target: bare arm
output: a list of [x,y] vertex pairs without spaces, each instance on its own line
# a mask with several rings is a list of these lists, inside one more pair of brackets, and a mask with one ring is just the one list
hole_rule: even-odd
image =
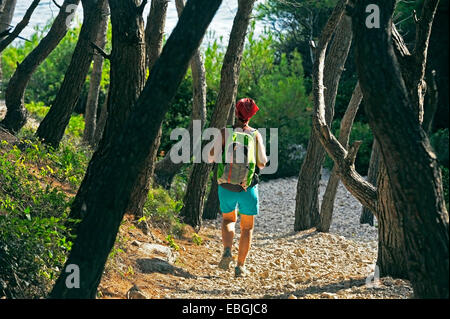
[[256,144],[257,154],[256,159],[256,163],[259,168],[262,169],[265,167],[268,161],[266,154],[266,150],[263,141],[263,139],[260,133],[258,132],[257,131],[256,138],[257,142]]

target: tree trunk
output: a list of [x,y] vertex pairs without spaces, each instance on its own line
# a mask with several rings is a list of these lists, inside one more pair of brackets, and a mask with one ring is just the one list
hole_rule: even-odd
[[78,5],[79,0],[65,0],[48,33],[30,53],[18,66],[8,84],[5,94],[5,102],[7,109],[7,113],[5,118],[0,124],[10,132],[16,133],[25,125],[27,118],[27,113],[24,104],[24,95],[28,84],[34,72],[38,67],[49,55],[56,47],[64,37],[68,31],[67,20],[72,12],[66,10],[69,5]]
[[408,279],[407,264],[404,243],[404,237],[403,228],[401,222],[401,217],[396,209],[394,199],[391,188],[388,173],[380,155],[378,166],[377,179],[376,183],[378,194],[378,211],[377,215],[378,225],[378,254],[377,263],[381,277],[388,276],[395,278],[399,278]]
[[[209,127],[221,129],[226,125],[229,113],[236,98],[240,68],[246,33],[255,0],[239,0],[238,5],[238,10],[234,19],[227,50],[225,55],[221,73],[221,80],[219,92],[215,109]],[[212,168],[211,164],[201,162],[194,165],[188,182],[187,189],[184,199],[184,206],[180,213],[183,221],[197,229],[201,228],[201,218],[203,211],[205,193],[208,179]]]
[[[103,140],[99,148],[94,154],[81,187],[77,195],[86,194],[85,198],[77,201],[83,204],[72,209],[83,209],[85,217],[79,226],[77,236],[68,259],[50,295],[53,298],[95,298],[98,285],[109,253],[114,244],[121,221],[129,203],[133,187],[142,171],[146,169],[146,164],[150,149],[158,133],[158,129],[185,74],[189,63],[215,13],[221,4],[221,0],[189,0],[177,25],[169,38],[161,55],[154,66],[144,89],[130,115],[122,125],[122,129],[107,141]],[[66,267],[71,264],[78,265],[80,272],[80,289],[67,289],[65,282],[70,273],[66,273]],[[112,11],[113,0],[109,3]],[[116,4],[124,0],[115,0]]]
[[107,116],[108,112],[107,111],[109,98],[109,90],[111,89],[108,89],[108,93],[102,106],[101,107],[99,117],[95,127],[94,140],[93,148],[96,149],[98,146],[103,135],[104,129],[106,125]]
[[165,24],[167,9],[169,1],[167,0],[152,0],[150,10],[147,19],[147,23],[145,31],[145,39],[147,56],[146,61],[146,65],[150,71],[158,58],[160,54],[162,46]]
[[[97,111],[99,98],[99,94],[101,89],[101,83],[104,57],[99,53],[93,56],[93,66],[91,74],[90,83],[85,112],[85,127],[83,136],[83,140],[93,147],[95,143],[94,138],[97,121]],[[106,0],[102,9],[104,13],[101,20],[96,42],[96,44],[100,49],[104,50],[106,45],[109,14],[109,6]]]
[[[147,27],[143,41],[146,45],[149,71],[151,71],[153,67],[160,55],[162,47],[162,37],[164,33],[164,28],[166,16],[167,4],[167,0],[153,0],[148,18]],[[139,177],[133,191],[127,212],[132,213],[137,219],[143,216],[143,210],[151,185],[151,181],[157,156],[157,154],[160,144],[162,132],[162,122],[158,131],[157,137],[151,147],[150,154],[147,160],[146,168]],[[144,69],[146,65],[144,62]]]
[[220,203],[218,195],[217,169],[217,165],[214,165],[210,191],[207,198],[204,209],[202,218],[210,220],[217,219],[218,214],[220,211]]
[[[0,3],[0,34],[9,29],[13,17],[16,4],[17,0],[2,0]],[[3,73],[2,64],[1,51],[0,53],[0,82],[3,82]]]
[[[371,156],[369,164],[368,172],[368,176],[367,181],[377,187],[377,179],[379,171],[380,159],[380,155],[381,157],[379,146],[375,139],[372,148]],[[369,209],[363,206],[361,213],[360,220],[360,224],[368,224],[372,226],[374,225],[374,221],[373,214]]]
[[[123,129],[123,124],[129,116],[135,107],[136,102],[144,87],[145,83],[146,73],[144,37],[144,23],[141,12],[136,9],[139,3],[139,0],[109,0],[110,6],[112,30],[112,43],[110,85],[107,108],[107,115],[105,127],[98,148],[100,150],[113,140],[115,135]],[[139,207],[143,208],[142,198],[138,196],[144,187],[140,176],[132,192],[127,213],[136,213]],[[83,198],[89,194],[84,194],[84,196],[77,196],[76,200]],[[81,218],[84,216],[72,216],[75,218]],[[80,204],[75,202],[74,207]]]
[[[392,15],[397,1],[363,0],[356,3],[353,19],[353,29],[356,45],[356,61],[358,73],[365,100],[365,106],[370,125],[379,144],[390,183],[395,208],[399,216],[399,224],[403,228],[408,274],[416,296],[420,298],[448,298],[449,282],[449,259],[448,214],[444,202],[441,176],[438,164],[426,134],[420,126],[420,108],[416,107],[417,98],[410,98],[411,91],[407,90],[402,76],[400,64],[394,53],[392,42]],[[370,4],[376,4],[384,10],[380,18],[380,28],[369,29],[365,27],[366,7]],[[420,24],[430,30],[437,2],[425,0]],[[429,36],[419,32],[423,38],[416,40],[415,57],[420,56],[425,60],[418,64],[418,69],[422,70],[425,62]]]
[[[306,154],[302,164],[298,179],[296,201],[294,231],[302,231],[317,226],[320,221],[318,193],[322,167],[325,157],[325,152],[314,130],[311,130],[311,132]],[[334,114],[334,107],[339,83],[352,41],[351,24],[351,20],[348,16],[341,21],[329,51],[325,64],[325,75],[324,84],[327,89],[325,93],[325,115],[327,123],[330,127]]]
[[69,66],[57,95],[49,111],[40,124],[36,133],[37,137],[47,144],[54,147],[58,147],[68,124],[81,92],[93,58],[94,49],[91,44],[96,39],[103,14],[102,9],[105,0],[94,1],[82,0],[84,16],[83,22],[78,41]]
[[[337,165],[334,164],[332,172],[328,181],[327,187],[323,197],[320,216],[320,222],[317,228],[318,231],[323,232],[329,232],[331,224],[335,198],[339,181],[338,169]],[[346,111],[341,122],[339,141],[345,148],[348,148],[348,144],[351,132],[352,126],[360,105],[363,98],[359,83],[357,83]]]
[[436,81],[436,74],[435,69],[431,71],[427,72],[427,90],[424,102],[424,119],[422,125],[425,131],[428,135],[432,132],[434,120],[435,115],[438,108],[439,100],[439,93]]
[[[39,4],[41,0],[33,0],[29,7],[25,13],[21,21],[17,24],[13,30],[9,32],[6,36],[0,39],[0,53],[18,37],[23,30],[28,24],[34,11]],[[4,8],[11,11],[6,12],[7,16],[6,18],[8,19],[10,14],[13,14],[15,7],[15,1],[9,4],[8,3],[9,7]]]
[[[193,127],[193,120],[201,120],[201,127],[203,128],[206,118],[206,73],[202,55],[201,54],[200,50],[197,50],[192,59],[190,64],[192,73],[193,85],[193,99],[192,114],[191,118],[192,120],[189,128],[190,136],[193,137],[192,131]],[[155,183],[160,185],[167,189],[169,189],[174,177],[179,171],[184,164],[185,163],[173,163],[170,157],[170,150],[164,158],[156,163],[153,177]],[[184,8],[184,0],[176,0],[176,4],[178,15],[180,16]],[[191,147],[191,151],[198,145],[199,141],[192,140]]]

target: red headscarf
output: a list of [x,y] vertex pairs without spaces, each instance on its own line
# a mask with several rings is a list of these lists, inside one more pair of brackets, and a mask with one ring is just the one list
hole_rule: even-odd
[[255,102],[255,101],[250,98],[244,98],[240,100],[239,100],[236,105],[236,116],[245,122],[248,122],[252,116],[253,117],[256,114],[259,109]]

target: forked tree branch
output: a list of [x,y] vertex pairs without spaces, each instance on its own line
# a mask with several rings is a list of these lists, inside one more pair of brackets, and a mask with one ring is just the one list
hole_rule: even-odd
[[349,153],[341,144],[332,133],[326,121],[325,114],[324,81],[324,72],[326,52],[330,40],[345,12],[348,0],[340,0],[334,10],[322,32],[316,52],[316,58],[313,68],[313,99],[314,103],[313,128],[318,135],[321,142],[327,152],[337,166],[340,177],[347,189],[365,206],[373,211],[377,211],[377,192],[375,187],[366,181],[356,171],[354,163],[360,143],[359,141],[351,145]]

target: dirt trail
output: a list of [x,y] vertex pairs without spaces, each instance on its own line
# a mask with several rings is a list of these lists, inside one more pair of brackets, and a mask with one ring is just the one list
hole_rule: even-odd
[[[340,185],[337,197],[333,223],[330,234],[318,233],[312,230],[297,233],[293,231],[293,213],[295,205],[296,178],[269,181],[260,184],[261,212],[256,221],[253,245],[246,263],[251,275],[245,278],[234,278],[233,268],[226,272],[217,268],[222,251],[220,228],[220,219],[213,221],[206,221],[199,234],[203,239],[203,245],[196,245],[190,239],[191,233],[185,239],[176,242],[182,248],[172,256],[160,251],[156,253],[145,249],[149,240],[133,231],[121,230],[128,233],[133,244],[128,246],[125,259],[117,266],[123,271],[109,270],[103,278],[100,291],[105,298],[125,298],[129,288],[136,284],[144,296],[151,298],[330,298],[408,298],[413,295],[409,282],[390,278],[383,278],[374,285],[366,285],[366,278],[372,274],[377,255],[377,232],[376,227],[358,225],[361,205]],[[233,252],[236,256],[239,237],[239,222],[236,227],[237,233]],[[325,171],[321,185],[321,192],[324,191],[328,175]],[[151,263],[157,261],[154,257],[167,260],[152,267]],[[164,244],[161,236],[154,236],[157,244]],[[150,269],[146,269],[142,265],[143,260],[149,261]]]

